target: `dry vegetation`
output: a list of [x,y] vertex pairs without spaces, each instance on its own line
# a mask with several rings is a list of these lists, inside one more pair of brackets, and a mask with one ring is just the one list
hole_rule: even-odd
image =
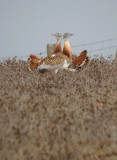
[[14,59],[0,62],[0,160],[117,160],[117,68],[116,64],[102,58],[96,60],[92,60],[91,65],[87,68],[82,69],[75,72],[65,71],[59,71],[55,76],[55,72],[48,72],[40,73],[36,71],[30,72],[27,67],[27,63],[21,60],[17,61]]

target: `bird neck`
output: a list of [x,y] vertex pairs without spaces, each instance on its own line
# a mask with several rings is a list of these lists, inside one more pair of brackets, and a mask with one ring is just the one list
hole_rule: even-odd
[[72,53],[70,45],[68,40],[64,42],[63,54],[67,55],[69,58],[72,58]]
[[59,42],[61,41],[57,42],[55,48],[54,53],[62,52],[61,46],[61,42]]

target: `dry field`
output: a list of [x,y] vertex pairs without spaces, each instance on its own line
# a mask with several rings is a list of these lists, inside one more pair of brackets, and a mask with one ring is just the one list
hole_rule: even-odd
[[28,70],[27,63],[21,60],[17,61],[14,59],[0,62],[0,160],[117,160],[117,65],[110,60],[106,60],[103,58],[99,58],[96,60],[92,60],[91,65],[87,68],[81,69],[75,72],[65,71],[67,70],[60,71],[56,74],[52,71],[41,73],[37,71],[31,72]]

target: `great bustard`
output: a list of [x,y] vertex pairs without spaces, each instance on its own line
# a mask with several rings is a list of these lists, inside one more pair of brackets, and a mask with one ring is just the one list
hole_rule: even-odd
[[29,60],[29,68],[32,69],[38,68],[39,70],[46,69],[50,70],[55,69],[56,71],[56,73],[59,69],[63,69],[65,68],[67,69],[71,62],[71,61],[67,55],[63,54],[61,47],[62,34],[58,33],[54,34],[51,35],[54,36],[55,36],[57,40],[54,52],[51,56],[47,56],[46,58],[41,59],[36,56],[31,54]]
[[63,35],[64,44],[63,53],[68,56],[68,57],[72,59],[72,65],[69,65],[74,68],[75,66],[75,68],[84,66],[85,65],[89,65],[90,63],[89,57],[87,55],[87,50],[82,51],[79,56],[77,56],[73,54],[72,53],[71,47],[69,41],[70,37],[74,34],[66,33]]
[[[41,62],[45,59],[40,59],[40,58],[33,54],[30,54],[28,61],[29,66],[29,70],[33,70],[36,69],[40,64],[41,66]],[[55,54],[59,52],[62,52],[61,45],[62,38],[62,34],[60,33],[55,33],[57,34],[53,34],[51,35],[55,37],[57,41],[56,42],[55,50],[54,50],[53,54]]]

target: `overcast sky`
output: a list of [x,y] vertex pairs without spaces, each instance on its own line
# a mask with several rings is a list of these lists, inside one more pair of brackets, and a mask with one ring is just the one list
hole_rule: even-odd
[[[25,56],[29,55],[31,53],[37,53],[41,52],[46,51],[46,43],[56,43],[55,38],[50,35],[53,33],[59,32],[62,33],[69,32],[75,34],[70,40],[71,46],[76,46],[81,44],[109,39],[117,37],[117,0],[0,0],[0,57]],[[88,47],[89,46],[84,46],[81,48],[72,48],[74,53],[78,53],[84,49],[95,49],[107,47],[111,47],[117,45],[117,40],[113,40],[115,41],[111,41],[104,43],[102,43]],[[114,49],[110,49],[104,52],[103,51],[104,55],[109,54],[114,54],[117,48],[115,47]]]

